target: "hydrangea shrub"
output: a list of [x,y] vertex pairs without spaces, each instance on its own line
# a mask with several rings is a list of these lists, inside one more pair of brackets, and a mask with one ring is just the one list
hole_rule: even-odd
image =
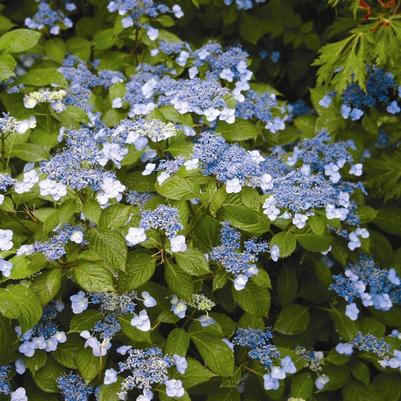
[[2,113],[0,117],[0,400],[17,401],[169,401],[309,401],[400,401],[401,357],[401,162],[399,121],[401,89],[398,45],[401,38],[401,0],[338,0],[322,1],[234,0],[187,0],[178,2],[145,0],[33,0],[0,4],[0,76]]

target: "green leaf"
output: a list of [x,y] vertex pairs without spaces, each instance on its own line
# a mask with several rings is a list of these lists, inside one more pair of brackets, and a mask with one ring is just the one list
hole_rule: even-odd
[[280,333],[287,335],[293,335],[301,333],[306,330],[310,320],[310,316],[309,309],[305,306],[297,304],[290,304],[283,309],[280,313],[274,325],[274,330]]
[[82,314],[73,315],[71,320],[69,333],[80,333],[85,330],[91,330],[95,324],[97,322],[102,319],[102,315],[100,312],[88,309],[81,313]]
[[31,288],[36,292],[43,306],[48,303],[53,299],[54,299],[60,289],[61,285],[61,268],[56,268],[47,272],[43,273],[35,279],[32,283]]
[[321,252],[326,251],[330,247],[331,241],[331,237],[327,235],[325,236],[319,236],[315,234],[311,233],[305,233],[301,234],[295,234],[296,239],[301,245],[305,249],[312,252]]
[[101,358],[94,356],[91,348],[87,347],[82,349],[77,353],[76,357],[76,361],[77,367],[81,376],[82,376],[86,383],[91,382],[100,372],[102,368],[102,362]]
[[25,51],[30,49],[35,46],[38,42],[40,38],[41,34],[37,31],[26,29],[15,29],[4,34],[0,39],[0,49],[7,53],[17,53]]
[[357,379],[363,383],[367,385],[369,384],[370,380],[370,372],[369,368],[366,364],[361,361],[356,360],[355,362],[354,360],[350,366],[352,375]]
[[232,374],[234,369],[234,355],[231,349],[224,343],[222,339],[216,337],[210,334],[202,332],[191,333],[191,338],[195,345],[198,351],[208,367],[216,374],[222,376],[228,376]]
[[115,383],[107,385],[102,385],[100,386],[100,390],[98,396],[98,401],[120,401],[120,398],[118,397],[118,393],[121,392],[121,386],[122,384],[120,380]]
[[238,291],[233,288],[232,293],[234,298],[240,307],[245,311],[256,316],[267,317],[270,307],[270,292],[265,288],[260,287],[251,281],[249,281],[243,290]]
[[132,208],[121,204],[115,204],[102,211],[100,218],[99,225],[101,230],[114,229],[118,228],[126,224],[129,218]]
[[85,290],[91,292],[95,292],[114,291],[113,282],[112,276],[110,271],[104,266],[99,264],[91,263],[82,263],[74,268],[73,273],[73,277],[77,284],[81,286]]
[[69,334],[66,342],[58,345],[57,350],[52,353],[52,355],[57,362],[66,367],[70,369],[77,369],[77,365],[76,360],[77,356],[84,348],[84,341],[79,335],[73,334]]
[[208,396],[206,401],[240,401],[240,395],[237,389],[235,388],[221,388],[219,389],[213,393]]
[[246,231],[254,235],[258,236],[263,234],[269,230],[269,221],[265,215],[256,211],[243,206],[235,205],[225,205],[222,209],[222,219],[227,220],[236,228]]
[[59,38],[55,38],[46,41],[44,46],[46,54],[50,59],[59,63],[61,63],[64,59],[66,51],[66,46],[64,42]]
[[5,364],[13,360],[13,354],[17,349],[18,339],[15,331],[9,319],[4,318],[0,315],[0,364]]
[[277,296],[281,306],[285,306],[291,303],[293,299],[297,296],[298,286],[297,276],[295,270],[287,268],[284,268],[278,277],[276,289],[277,289]]
[[291,396],[295,398],[299,398],[308,399],[313,395],[314,391],[314,382],[309,372],[303,372],[294,376],[291,380]]
[[373,222],[377,226],[386,232],[392,234],[401,236],[401,209],[380,209],[377,215]]
[[127,249],[124,237],[119,232],[114,230],[100,231],[93,229],[87,233],[91,246],[102,258],[106,266],[118,270],[125,271],[127,255]]
[[34,375],[37,371],[45,366],[47,362],[47,353],[44,351],[40,350],[36,350],[34,355],[32,356],[34,357],[24,357],[23,359],[25,366],[31,371]]
[[182,379],[183,385],[187,390],[199,384],[207,382],[211,379],[216,376],[216,375],[198,361],[192,358],[187,358],[188,366]]
[[8,79],[15,75],[14,70],[16,66],[16,62],[14,58],[11,55],[7,54],[1,54],[0,57],[0,82]]
[[185,252],[179,252],[174,254],[178,267],[187,273],[193,276],[197,276],[209,273],[210,271],[208,264],[203,253],[196,249],[192,248],[188,248]]
[[329,314],[330,317],[333,321],[337,332],[342,339],[346,341],[350,341],[354,338],[358,331],[356,324],[342,313],[333,307]]
[[36,384],[40,389],[46,392],[53,393],[58,393],[59,391],[57,384],[57,379],[64,374],[67,373],[67,369],[59,364],[49,355],[47,361],[46,365],[34,374],[33,377]]
[[144,252],[132,252],[128,254],[126,269],[126,272],[121,272],[119,276],[118,286],[119,290],[124,292],[133,290],[138,288],[148,282],[155,272],[156,268],[156,261],[151,255]]
[[287,257],[293,253],[295,251],[296,247],[296,238],[292,232],[288,231],[283,231],[274,235],[271,240],[270,245],[277,245],[280,251],[280,258]]
[[178,200],[189,200],[198,197],[199,188],[193,183],[189,180],[176,175],[174,175],[163,182],[163,184],[158,187],[157,191],[163,196],[169,199]]
[[66,87],[67,86],[67,82],[63,74],[59,72],[56,68],[38,68],[29,71],[20,78],[19,83],[31,86],[45,86],[49,85],[53,86],[53,85],[57,86]]
[[174,328],[169,334],[166,341],[165,350],[165,354],[171,354],[171,355],[175,354],[185,356],[188,350],[190,341],[190,337],[188,333],[184,329],[180,328]]
[[[343,388],[342,393],[343,397],[343,401],[379,401],[388,400],[387,398],[383,398],[377,393],[374,390],[371,386],[367,386],[362,384],[355,381],[352,381]],[[396,401],[395,399],[392,401]]]
[[328,383],[324,386],[322,391],[332,391],[337,390],[343,387],[349,381],[350,371],[347,365],[337,366],[328,364],[330,365],[325,367],[324,372],[330,379]]
[[20,143],[14,145],[10,153],[10,156],[17,157],[22,160],[27,161],[38,162],[36,161],[46,160],[49,156],[47,151],[39,145],[31,143]]
[[18,320],[24,333],[35,325],[40,320],[42,313],[42,307],[39,299],[35,292],[31,289],[22,285],[12,285],[0,289],[0,313],[4,315],[5,317]]
[[164,277],[169,288],[173,293],[182,298],[188,301],[190,300],[194,291],[194,284],[192,279],[190,275],[186,272],[172,263],[166,262],[165,265]]
[[246,120],[236,119],[233,124],[228,124],[224,122],[219,121],[215,130],[222,135],[226,140],[231,141],[241,141],[245,140],[254,139],[258,137],[261,133],[260,129],[254,124]]

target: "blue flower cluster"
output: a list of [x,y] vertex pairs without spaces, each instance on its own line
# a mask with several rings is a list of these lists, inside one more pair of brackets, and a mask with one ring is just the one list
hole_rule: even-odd
[[[107,8],[110,13],[114,13],[116,12],[121,16],[123,16],[122,23],[123,27],[126,28],[134,26],[138,26],[149,27],[149,25],[142,22],[146,17],[154,19],[161,15],[168,14],[172,14],[177,18],[181,18],[183,14],[181,7],[177,4],[171,7],[164,4],[158,4],[152,0],[113,0],[108,2]],[[157,39],[151,36],[150,35],[151,40]]]
[[240,232],[232,228],[229,224],[230,223],[224,222],[220,234],[220,239],[221,245],[213,248],[210,254],[210,259],[218,262],[223,266],[226,271],[234,275],[234,286],[237,291],[244,289],[249,278],[258,273],[258,269],[255,264],[256,261],[259,254],[268,250],[268,245],[264,242],[258,242],[253,239],[244,242],[244,251],[241,253],[241,236]]
[[[266,2],[266,0],[235,0],[235,4],[238,9],[240,10],[242,9],[247,10],[252,9],[255,5],[256,4],[261,4]],[[234,3],[234,0],[224,0],[224,4],[228,6]]]
[[178,209],[164,205],[159,205],[156,209],[152,210],[146,210],[142,211],[141,215],[140,228],[146,231],[150,229],[163,230],[168,238],[175,237],[179,231],[183,229]]
[[60,330],[59,325],[56,319],[59,312],[60,312],[64,309],[64,305],[59,302],[54,302],[44,307],[41,319],[33,328],[24,333],[21,332],[21,327],[17,325],[16,331],[19,336],[22,343],[19,347],[18,350],[27,357],[34,357],[36,350],[42,350],[46,352],[52,352],[57,350],[59,343],[63,343],[67,341],[67,338],[65,332]]
[[[401,110],[397,100],[400,96],[399,86],[396,81],[392,73],[386,72],[383,68],[373,67],[368,67],[368,75],[366,83],[366,90],[364,90],[355,82],[348,85],[341,97],[342,98],[341,113],[344,119],[350,119],[353,121],[361,120],[367,108],[384,106],[389,114],[398,114]],[[331,105],[336,93],[330,92],[321,99],[319,103],[322,107],[327,108]]]
[[128,355],[125,361],[118,363],[119,370],[118,372],[113,369],[107,369],[105,377],[105,384],[116,383],[118,374],[124,374],[125,377],[122,383],[122,390],[118,395],[120,399],[127,399],[128,392],[135,389],[143,392],[143,395],[138,398],[150,401],[153,398],[152,385],[164,384],[166,389],[166,393],[168,397],[182,397],[184,393],[181,380],[173,379],[169,379],[169,368],[175,366],[178,372],[184,374],[187,368],[187,362],[185,358],[175,354],[172,356],[163,354],[162,350],[157,346],[144,349],[134,349],[130,346],[123,346],[116,350],[122,355]]
[[8,188],[14,184],[14,180],[13,179],[9,174],[4,173],[0,173],[0,191],[5,192]]
[[[87,340],[85,346],[89,346],[92,350],[95,356],[104,356],[111,347],[110,340],[122,329],[118,318],[127,315],[131,315],[135,316],[131,320],[131,325],[142,331],[150,331],[150,321],[146,309],[143,309],[136,315],[137,301],[140,300],[144,306],[150,308],[156,306],[156,301],[147,291],[143,291],[140,295],[135,291],[118,294],[110,292],[85,294],[82,290],[70,297],[72,310],[74,314],[80,314],[86,310],[90,304],[99,306],[99,310],[102,316],[98,322],[91,328],[92,334],[87,330],[81,331],[80,336]],[[103,340],[99,342],[98,338]]]
[[[88,112],[92,112],[93,106],[90,100],[91,94],[91,90],[97,87],[108,89],[111,85],[125,81],[125,77],[123,73],[116,71],[102,70],[95,74],[91,72],[86,63],[74,56],[67,56],[59,70],[65,77],[69,84],[67,92],[67,96],[64,100],[66,105],[73,105],[82,109]],[[96,62],[93,66],[96,67]]]
[[29,17],[25,19],[25,26],[31,29],[39,30],[48,29],[50,34],[55,35],[60,34],[61,30],[71,28],[73,24],[72,20],[66,16],[66,12],[72,12],[76,10],[76,6],[74,2],[69,0],[61,2],[63,6],[62,9],[59,4],[53,4],[53,7],[51,6],[52,0],[49,2],[44,0],[40,0],[36,14],[30,18]]
[[358,298],[366,308],[371,306],[377,310],[386,311],[390,310],[394,304],[401,304],[401,281],[396,272],[393,268],[386,270],[380,268],[371,257],[365,254],[361,254],[357,262],[348,264],[344,273],[333,277],[334,283],[329,287],[349,303],[346,314],[353,320],[357,318],[359,311],[355,303]]
[[59,377],[57,380],[57,385],[61,392],[64,398],[64,401],[87,401],[94,390],[93,387],[86,384],[82,377],[75,373],[70,373]]
[[85,244],[83,237],[83,230],[79,227],[74,227],[69,225],[65,225],[57,229],[56,234],[49,240],[45,242],[35,242],[32,247],[32,252],[37,252],[41,253],[49,260],[57,260],[63,257],[66,253],[66,248],[67,243],[71,241],[78,244]]
[[0,365],[0,394],[8,395],[11,391],[11,382],[10,378],[11,368],[9,365]]
[[352,355],[354,349],[363,352],[370,352],[375,354],[381,358],[388,357],[391,352],[391,346],[382,338],[380,339],[370,334],[365,334],[358,332],[354,338],[350,343],[339,343],[336,347],[336,351],[341,354],[346,355]]
[[269,189],[272,177],[261,169],[260,164],[264,159],[258,151],[254,152],[250,152],[237,144],[228,144],[222,137],[211,132],[204,132],[194,146],[193,152],[193,156],[201,161],[200,168],[204,175],[211,175],[215,176],[217,180],[226,184],[226,189],[227,193],[236,193],[240,192],[243,186],[259,187],[263,190]]
[[249,349],[248,355],[252,359],[259,361],[269,372],[263,376],[264,380],[264,388],[267,390],[277,390],[280,386],[279,381],[285,379],[288,374],[292,374],[296,372],[296,368],[290,357],[288,356],[281,358],[279,366],[273,364],[281,357],[281,354],[276,347],[271,342],[273,335],[270,330],[265,330],[246,328],[238,328],[232,341],[234,344]]

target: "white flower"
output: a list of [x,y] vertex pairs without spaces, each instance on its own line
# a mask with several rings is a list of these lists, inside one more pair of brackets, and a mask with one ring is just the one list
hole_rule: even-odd
[[81,291],[78,292],[78,293],[72,296],[70,296],[72,310],[74,314],[79,314],[86,310],[88,307],[88,299],[86,296],[85,292]]
[[199,160],[198,158],[194,158],[194,159],[187,160],[184,164],[184,165],[186,168],[186,170],[192,170],[198,168]]
[[26,390],[22,387],[20,387],[15,390],[16,391],[11,392],[11,400],[9,401],[28,401],[28,398],[26,394]]
[[134,316],[131,320],[131,325],[144,332],[148,332],[151,328],[151,324],[146,310],[142,310],[139,314]]
[[0,251],[7,251],[11,249],[12,249],[13,245],[12,239],[13,237],[13,231],[8,229],[0,229]]
[[151,27],[148,27],[147,32],[147,34],[150,40],[153,41],[157,39],[159,35],[159,30],[155,28]]
[[21,359],[17,359],[15,362],[15,369],[17,373],[17,374],[21,375],[25,373],[26,369],[26,367],[23,360]]
[[170,242],[171,250],[173,253],[178,252],[184,252],[187,250],[187,246],[185,242],[185,236],[183,235],[178,235],[171,238],[170,237]]
[[264,384],[264,389],[269,390],[277,390],[279,387],[279,380],[272,377],[271,374],[265,374],[264,376],[263,374]]
[[237,177],[234,178],[226,181],[226,192],[229,193],[238,193],[241,191],[242,187],[240,181]]
[[156,166],[156,164],[152,163],[147,163],[145,167],[145,169],[142,173],[143,176],[145,176],[149,175],[155,170]]
[[361,176],[363,172],[363,165],[361,163],[357,163],[350,168],[349,173],[356,176]]
[[182,51],[181,51],[179,55],[176,59],[177,64],[183,67],[186,63],[190,55],[190,53],[188,51],[184,50]]
[[151,78],[150,80],[145,83],[142,87],[142,94],[147,98],[151,97],[153,95],[153,91],[157,84],[157,80],[155,78]]
[[346,343],[338,343],[335,348],[337,352],[338,353],[344,355],[348,355],[346,356],[352,355],[353,351],[353,348],[352,344]]
[[71,241],[78,244],[81,244],[83,240],[83,232],[79,230],[74,230],[71,235],[70,238]]
[[185,357],[180,356],[176,354],[174,354],[173,357],[174,363],[179,373],[184,374],[188,366],[187,362]]
[[33,169],[27,172],[24,172],[22,181],[18,181],[14,184],[15,192],[19,194],[21,194],[27,192],[31,190],[35,184],[39,182],[39,177],[38,173],[34,170]]
[[218,116],[219,118],[220,112],[218,109],[210,107],[204,111],[205,118],[206,116],[207,121],[211,122],[215,121]]
[[299,229],[301,229],[305,226],[307,219],[308,221],[308,216],[298,213],[296,213],[293,218],[292,221],[295,226]]
[[171,309],[174,314],[180,318],[184,318],[186,313],[187,307],[187,306],[184,300],[180,300],[176,295],[173,295],[170,302],[171,304]]
[[170,379],[172,380],[167,380],[165,383],[166,389],[166,393],[168,397],[174,397],[178,398],[183,396],[184,394],[184,387],[183,389],[182,384],[181,380]]
[[276,262],[278,261],[280,254],[280,250],[278,246],[274,244],[270,248],[270,254],[273,261]]
[[192,79],[196,77],[198,73],[198,68],[194,66],[190,68],[189,69],[188,71],[190,79]]
[[26,245],[22,245],[17,251],[17,256],[28,255],[29,255],[33,254],[34,250],[33,245],[29,245],[25,244]]
[[117,371],[111,368],[105,371],[104,380],[104,384],[106,385],[115,383],[117,380]]
[[172,10],[176,18],[180,18],[185,15],[184,14],[181,7],[177,4],[175,4],[174,6],[173,4]]
[[67,188],[64,184],[48,179],[46,179],[40,182],[39,181],[40,194],[43,196],[50,196],[56,201],[60,200],[61,198],[67,194]]
[[145,229],[141,228],[130,227],[128,231],[128,233],[125,237],[128,246],[133,246],[140,243],[145,241],[146,239]]
[[329,381],[330,380],[328,376],[324,374],[320,376],[315,380],[315,385],[318,390],[322,390],[324,387]]
[[103,180],[101,187],[101,191],[97,193],[97,199],[100,205],[103,206],[107,205],[109,200],[115,198],[118,202],[122,197],[122,192],[127,188],[119,182],[121,181],[116,180],[111,177],[106,176]]
[[148,293],[150,292],[144,291],[141,294],[144,300],[143,302],[144,306],[149,308],[153,307],[157,305],[157,301]]
[[160,185],[169,178],[171,174],[166,171],[163,171],[157,178],[157,180]]
[[132,18],[129,15],[128,17],[124,17],[121,21],[123,28],[127,28],[133,26],[134,22]]
[[16,132],[19,134],[23,134],[29,129],[35,128],[36,126],[36,118],[33,116],[29,117],[29,118],[18,122],[15,128]]
[[99,160],[99,162],[103,167],[110,159],[117,167],[121,167],[121,162],[128,153],[128,149],[122,148],[119,144],[115,143],[104,143],[103,145],[102,152],[104,156],[103,158]]
[[153,392],[151,390],[145,389],[144,388],[143,394],[137,397],[136,400],[137,401],[151,401],[153,398]]
[[11,275],[11,271],[13,267],[13,263],[3,259],[0,259],[0,273],[1,271],[4,277],[8,277]]
[[355,303],[352,303],[346,306],[346,308],[345,315],[349,318],[354,321],[357,320],[359,312],[359,310]]
[[86,330],[82,332],[81,331],[80,336],[86,339],[85,345],[84,346],[85,348],[89,346],[92,350],[93,355],[97,357],[105,356],[107,355],[107,351],[111,348],[112,345],[110,341],[110,338],[104,338],[104,339],[101,344],[95,337],[91,336],[89,332]]
[[4,201],[5,197],[3,194],[0,194],[0,205],[2,205]]
[[123,107],[122,99],[123,98],[119,97],[112,100],[112,108],[114,109],[118,109]]
[[244,289],[248,281],[248,277],[242,274],[241,274],[237,276],[234,281],[234,288],[238,291],[240,291]]
[[228,68],[224,68],[221,72],[219,76],[220,76],[220,78],[229,82],[232,82],[234,78],[234,73]]
[[219,119],[219,120],[224,121],[228,124],[233,124],[235,121],[235,109],[231,108],[224,107],[220,114]]

